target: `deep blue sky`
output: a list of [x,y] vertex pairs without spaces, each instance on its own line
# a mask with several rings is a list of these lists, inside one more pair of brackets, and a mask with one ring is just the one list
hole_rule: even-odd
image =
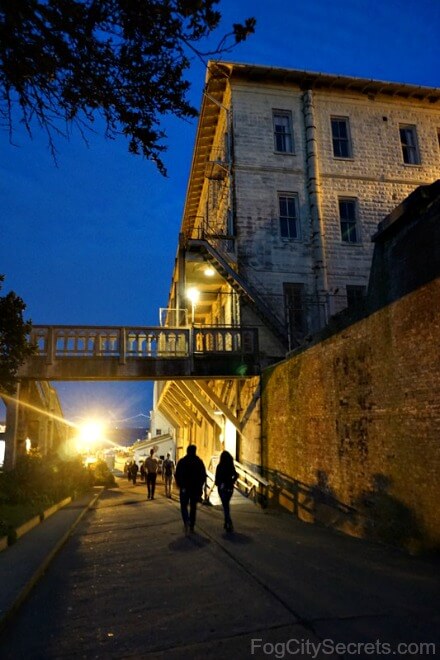
[[[158,325],[158,308],[166,305],[197,123],[186,123],[171,117],[165,120],[169,148],[164,160],[170,176],[165,180],[149,162],[128,154],[124,139],[107,142],[100,135],[92,136],[88,149],[77,135],[70,142],[58,141],[58,167],[54,166],[44,135],[35,128],[33,141],[23,133],[14,134],[14,146],[10,146],[8,132],[0,129],[0,272],[6,275],[4,292],[14,289],[27,303],[27,315],[36,324]],[[224,0],[218,5],[223,14],[222,33],[233,23],[254,15],[257,20],[257,33],[223,59],[440,87],[440,0],[307,0]],[[151,384],[80,384],[61,384],[57,386],[66,415],[72,417],[98,411],[119,418],[148,412],[151,406]],[[200,104],[205,71],[197,59],[189,75],[193,84],[190,99],[197,108]]]

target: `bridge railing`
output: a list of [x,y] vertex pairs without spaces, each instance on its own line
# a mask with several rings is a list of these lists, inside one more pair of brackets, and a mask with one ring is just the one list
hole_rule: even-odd
[[48,362],[65,357],[85,358],[96,357],[116,357],[123,362],[128,358],[152,358],[187,357],[195,353],[229,353],[254,354],[258,353],[258,337],[256,328],[214,327],[181,328],[156,327],[50,326],[34,325],[30,334],[30,340],[36,347],[37,355],[44,356]]

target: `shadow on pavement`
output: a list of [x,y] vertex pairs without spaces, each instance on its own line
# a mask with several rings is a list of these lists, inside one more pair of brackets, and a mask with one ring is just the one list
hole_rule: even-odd
[[244,545],[246,544],[253,543],[253,539],[249,536],[244,534],[233,532],[231,533],[225,532],[221,535],[223,539],[233,544],[240,544]]
[[168,548],[173,551],[185,552],[189,552],[203,548],[211,543],[210,539],[196,532],[188,536],[182,536],[181,538],[177,539],[169,544]]

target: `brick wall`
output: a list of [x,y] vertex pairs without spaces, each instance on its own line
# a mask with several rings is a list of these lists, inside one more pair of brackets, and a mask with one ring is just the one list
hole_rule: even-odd
[[[274,485],[273,498],[305,520],[329,524],[349,533],[401,546],[413,552],[440,548],[439,480],[440,466],[440,281],[438,277],[438,258],[433,251],[428,266],[419,258],[412,261],[413,282],[422,285],[415,289],[400,279],[405,290],[388,305],[382,307],[375,298],[376,311],[290,358],[264,373],[262,402],[263,464]],[[377,271],[383,275],[384,263],[399,281],[399,271],[393,268],[393,259],[401,259],[402,253],[398,248],[406,243],[410,231],[417,249],[416,234],[437,236],[438,214],[427,213],[423,226],[409,222],[380,247],[381,263]],[[432,277],[425,276],[430,267]]]

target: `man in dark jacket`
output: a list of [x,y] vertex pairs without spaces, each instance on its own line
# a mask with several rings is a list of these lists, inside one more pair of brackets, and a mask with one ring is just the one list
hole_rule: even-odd
[[[175,473],[175,480],[177,485],[180,490],[180,500],[182,520],[184,524],[185,532],[194,531],[196,516],[197,504],[202,495],[204,484],[206,480],[206,470],[203,462],[196,454],[196,445],[188,445],[186,456],[178,461]],[[189,515],[188,512],[188,504],[189,506]]]

